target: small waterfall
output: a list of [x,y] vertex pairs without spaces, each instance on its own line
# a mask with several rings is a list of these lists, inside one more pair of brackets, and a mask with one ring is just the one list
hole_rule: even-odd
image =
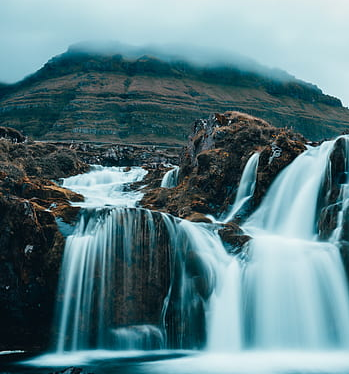
[[[94,166],[91,172],[66,179],[63,185],[86,196],[85,202],[79,204],[83,207],[80,220],[73,234],[67,238],[65,249],[58,294],[62,298],[57,307],[58,338],[56,344],[56,352],[73,351],[90,348],[109,348],[137,346],[143,338],[145,343],[160,340],[151,338],[151,334],[157,335],[155,327],[142,327],[124,328],[122,335],[115,330],[117,322],[132,320],[132,315],[124,316],[118,314],[118,304],[124,304],[123,309],[134,310],[142,295],[137,289],[144,288],[144,293],[152,287],[154,280],[152,275],[158,265],[153,258],[154,252],[160,245],[162,238],[153,234],[160,229],[158,215],[146,210],[133,208],[142,197],[140,192],[130,190],[129,185],[133,182],[140,181],[146,173],[142,168],[109,168]],[[125,344],[125,335],[128,331],[130,338]],[[144,273],[149,274],[148,278],[140,275]],[[128,299],[129,294],[138,295]],[[118,292],[114,291],[117,286]]]
[[134,167],[130,169],[123,167],[105,167],[98,165],[93,165],[90,172],[74,176],[63,180],[63,187],[70,189],[85,196],[85,202],[76,204],[83,207],[100,207],[105,206],[134,207],[143,196],[141,192],[129,190],[128,186],[132,183],[141,181],[148,172],[140,167]]
[[[130,191],[128,185],[142,178],[144,171],[138,167],[125,172],[123,168],[108,168],[96,167],[89,173],[64,180],[64,185],[87,196],[86,202],[82,204],[81,218],[72,235],[67,238],[62,267],[57,312],[58,337],[56,344],[56,352],[78,351],[85,349],[150,349],[170,347],[175,348],[200,348],[206,339],[205,321],[211,317],[206,314],[211,293],[220,293],[224,285],[224,277],[219,274],[232,262],[237,264],[236,260],[227,255],[217,234],[206,226],[181,220],[165,214],[134,207],[141,194],[136,191]],[[237,304],[233,295],[229,309],[218,302],[214,308],[234,313],[235,326],[239,325]],[[227,334],[227,342],[235,334]],[[100,205],[104,200],[109,205]]]
[[[141,313],[137,308],[142,302],[142,298],[151,298],[151,287],[157,284],[153,278],[158,272],[156,268],[167,253],[159,254],[155,260],[153,251],[160,251],[162,237],[155,237],[154,232],[158,231],[159,219],[148,210],[129,208],[100,208],[85,210],[74,233],[67,239],[64,256],[59,294],[63,295],[63,299],[59,309],[59,334],[56,348],[58,352],[79,350],[90,348],[112,348],[119,347],[121,343],[116,343],[115,327],[123,323],[127,324],[137,319],[135,313]],[[137,341],[141,340],[140,334],[149,330],[140,328],[136,329],[124,329],[125,332],[130,331],[130,340],[135,337]],[[127,316],[122,314],[126,310],[130,311]],[[134,344],[130,341],[125,348]],[[144,300],[145,305],[151,300]],[[141,235],[133,235],[139,231]]]
[[345,276],[338,248],[330,243],[317,241],[316,228],[316,217],[318,197],[325,174],[334,142],[326,142],[317,148],[312,148],[302,154],[277,177],[264,199],[260,207],[245,224],[244,228],[254,239],[250,242],[248,254],[249,258],[243,275],[242,286],[244,290],[243,303],[247,318],[244,323],[246,345],[257,348],[270,349],[322,349],[349,348],[349,313],[348,290]]
[[171,188],[176,187],[178,183],[179,167],[180,166],[174,166],[173,169],[170,170],[166,172],[163,178],[161,183],[161,187],[166,188]]
[[230,222],[234,218],[247,202],[253,195],[255,188],[257,171],[259,159],[259,153],[257,152],[252,155],[247,162],[242,175],[236,197],[234,202],[226,216],[223,220],[224,223]]
[[245,331],[246,346],[261,349],[306,349],[310,350],[321,349],[349,348],[349,307],[345,276],[342,267],[341,260],[337,248],[329,243],[314,242],[296,238],[292,239],[273,235],[255,236],[250,245],[250,261],[243,274],[244,306],[247,318],[244,323]]
[[268,232],[292,238],[301,238],[309,240],[313,240],[316,233],[316,211],[319,191],[326,171],[329,158],[334,142],[324,142],[320,147],[312,148],[304,152],[299,156],[286,168],[282,171],[273,183],[263,200],[262,204],[259,208],[248,220],[245,225],[246,228],[251,227],[259,228]]
[[114,340],[111,345],[116,349],[121,350],[142,350],[161,349],[165,348],[165,340],[163,335],[163,331],[159,328],[153,325],[137,325],[135,326],[119,327],[111,331],[114,336]]

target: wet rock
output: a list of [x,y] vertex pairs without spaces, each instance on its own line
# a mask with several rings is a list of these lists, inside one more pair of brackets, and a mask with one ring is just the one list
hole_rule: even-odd
[[[227,112],[223,114],[216,113],[205,120],[197,120],[194,124],[193,132],[186,147],[182,153],[179,172],[179,183],[164,200],[158,201],[157,208],[183,218],[188,218],[195,213],[210,214],[219,214],[228,208],[234,201],[243,169],[251,155],[255,152],[261,152],[261,160],[258,169],[255,193],[248,209],[253,210],[258,204],[277,174],[305,149],[305,140],[302,136],[287,129],[275,128],[263,120],[249,115],[237,112]],[[152,191],[147,191],[141,203],[144,207],[150,207],[151,201],[154,197]]]
[[206,216],[205,215],[201,213],[196,212],[192,214],[191,215],[186,217],[186,219],[192,222],[199,222],[208,223],[212,223],[211,219]]
[[243,230],[235,223],[232,222],[227,224],[222,228],[218,230],[218,234],[219,234],[223,242],[227,245],[228,252],[235,254],[240,253],[244,246],[251,238],[250,236],[244,234]]
[[58,275],[64,243],[63,239],[57,228],[53,214],[25,199],[0,195],[0,224],[3,229],[0,238],[0,328],[1,332],[0,349],[24,347],[28,349],[45,346],[50,338],[50,327],[52,320],[54,302]]
[[349,282],[349,241],[348,241],[343,240],[338,243],[339,245],[340,252],[342,259],[344,267],[348,280]]
[[326,207],[324,207],[320,213],[320,216],[318,222],[318,227],[319,237],[321,240],[325,240],[329,238],[334,230],[337,226],[338,220],[338,214],[341,208],[340,204],[335,203],[337,204],[332,204]]
[[[335,143],[329,158],[330,162],[329,162],[319,194],[317,206],[318,216],[318,221],[317,223],[319,236],[323,240],[329,239],[337,225],[338,215],[339,212],[342,208],[342,203],[340,195],[341,185],[347,181],[346,159],[347,155],[346,142],[344,138],[339,138]],[[349,227],[348,222],[348,212],[343,212],[342,239],[347,240]]]
[[73,151],[67,151],[58,146],[28,142],[20,143],[21,138],[17,136],[15,141],[7,137],[0,140],[0,225],[2,229],[0,240],[0,349],[43,349],[49,343],[58,278],[64,246],[64,239],[59,230],[56,221],[58,217],[71,224],[75,221],[78,208],[72,207],[69,201],[82,201],[82,196],[60,187],[49,179],[65,177],[80,172],[88,170],[88,166],[81,162]]
[[90,371],[87,371],[81,368],[75,367],[68,367],[70,368],[63,369],[63,370],[50,373],[51,374],[94,374]]

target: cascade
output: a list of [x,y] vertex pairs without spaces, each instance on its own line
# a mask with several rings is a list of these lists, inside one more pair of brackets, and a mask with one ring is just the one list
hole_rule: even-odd
[[251,156],[246,164],[242,174],[235,200],[229,211],[223,219],[224,223],[230,222],[239,212],[247,202],[253,195],[255,189],[256,181],[256,177],[259,159],[259,153],[257,152]]
[[57,306],[57,340],[55,344],[56,352],[71,352],[88,349],[158,349],[167,347],[182,348],[201,347],[205,339],[205,312],[210,295],[213,291],[217,270],[223,264],[231,261],[216,233],[200,225],[180,220],[165,214],[135,207],[142,194],[129,189],[129,184],[142,178],[146,172],[139,168],[133,168],[127,172],[122,168],[112,168],[94,167],[90,173],[69,178],[64,181],[64,185],[86,196],[80,219],[72,235],[67,238],[58,293],[60,300]]
[[166,172],[163,178],[161,183],[161,187],[166,188],[171,188],[176,187],[178,183],[179,167],[180,166],[174,166],[173,169],[170,170]]
[[[138,208],[137,203],[142,196],[141,192],[129,190],[128,184],[142,179],[145,173],[141,168],[132,168],[128,173],[121,168],[96,168],[87,174],[66,179],[63,185],[87,196],[80,219],[73,235],[67,238],[59,294],[63,300],[58,307],[58,336],[56,350],[60,352],[99,348],[120,349],[202,348],[205,341],[207,351],[241,352],[250,349],[277,350],[300,349],[309,350],[349,349],[349,309],[348,292],[344,270],[336,243],[343,234],[343,225],[348,207],[348,154],[345,178],[338,198],[341,208],[338,213],[337,228],[329,241],[319,241],[317,233],[317,207],[334,142],[324,142],[320,147],[308,149],[279,174],[258,209],[244,223],[243,230],[253,238],[240,256],[228,256],[216,231],[217,225],[192,223],[178,219],[166,214]],[[254,153],[246,165],[235,202],[225,221],[230,220],[253,194],[259,155]],[[167,274],[154,285],[163,287],[160,300],[155,300],[152,291],[157,274]],[[152,315],[158,315],[157,320],[148,316],[147,308],[154,304],[161,306]],[[141,312],[143,320],[141,325],[135,315]]]
[[309,149],[302,154],[276,178],[259,208],[247,221],[243,226],[244,230],[253,237],[250,243],[248,252],[249,260],[243,275],[244,307],[249,317],[244,323],[246,331],[245,338],[247,346],[266,349],[320,349],[349,348],[349,311],[348,292],[345,275],[338,248],[330,242],[322,242],[317,239],[317,205],[322,185],[328,168],[329,158],[335,142],[325,142],[319,147]]

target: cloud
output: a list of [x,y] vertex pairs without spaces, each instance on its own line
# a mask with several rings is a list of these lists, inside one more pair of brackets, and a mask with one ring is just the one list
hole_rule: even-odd
[[348,39],[349,35],[349,3],[345,0],[190,0],[49,0],[0,0],[0,46],[2,53],[2,59],[0,65],[0,81],[15,81],[36,70],[52,56],[63,52],[71,44],[84,40],[115,40],[132,45],[161,44],[192,45],[220,49],[228,53],[237,53],[251,57],[271,67],[279,67],[300,78],[316,84],[326,92],[341,97],[347,106],[349,102],[347,63],[349,59]]

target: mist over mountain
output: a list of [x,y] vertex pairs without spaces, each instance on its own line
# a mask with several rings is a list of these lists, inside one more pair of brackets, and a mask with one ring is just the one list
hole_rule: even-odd
[[116,54],[120,54],[127,58],[136,59],[146,55],[152,56],[167,62],[184,61],[202,67],[207,67],[232,66],[246,72],[254,72],[274,79],[287,81],[296,79],[295,77],[280,69],[276,68],[269,68],[246,56],[219,48],[207,47],[204,48],[199,46],[179,44],[170,44],[160,45],[152,44],[141,46],[134,46],[115,41],[96,42],[90,41],[86,41],[74,44],[69,47],[67,53],[87,53],[93,55],[98,55],[111,56]]
[[304,82],[281,70],[264,67],[251,59],[214,50],[174,46],[160,47],[156,46],[136,47],[114,42],[97,43],[86,42],[73,45],[66,52],[51,59],[36,73],[13,85],[0,85],[0,125],[13,127],[39,139],[110,141],[144,143],[183,144],[190,133],[193,121],[198,118],[207,117],[210,113],[237,110],[261,117],[277,127],[292,127],[309,138],[316,139],[333,136],[347,130],[349,126],[349,110],[343,107],[339,99],[324,94],[317,86]]

